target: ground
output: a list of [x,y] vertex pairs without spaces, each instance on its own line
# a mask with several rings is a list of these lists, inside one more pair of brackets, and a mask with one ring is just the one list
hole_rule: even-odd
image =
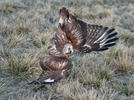
[[[134,100],[134,0],[0,0],[0,100]],[[58,21],[58,12],[62,5],[66,7],[75,15],[79,18],[91,24],[97,24],[115,28],[118,33],[119,41],[117,41],[117,45],[104,52],[92,53],[83,55],[76,53],[71,57],[69,59],[73,61],[75,65],[71,74],[67,79],[64,79],[57,83],[52,85],[47,85],[40,90],[34,92],[34,88],[40,87],[33,85],[27,86],[26,84],[37,78],[41,72],[41,69],[38,63],[40,57],[44,56],[48,52],[47,48],[54,33],[57,29]]]

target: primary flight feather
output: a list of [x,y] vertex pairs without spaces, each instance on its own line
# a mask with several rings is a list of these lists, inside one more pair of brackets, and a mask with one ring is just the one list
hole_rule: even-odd
[[110,47],[115,45],[116,44],[116,40],[118,40],[117,35],[117,33],[114,28],[111,28],[105,27],[101,25],[95,25],[89,24],[81,20],[76,18],[75,16],[68,12],[68,10],[64,7],[60,9],[59,14],[60,15],[59,22],[59,28],[64,32],[65,32],[67,37],[71,42],[74,49],[80,52],[86,53],[90,53],[92,51],[102,51],[106,50]]

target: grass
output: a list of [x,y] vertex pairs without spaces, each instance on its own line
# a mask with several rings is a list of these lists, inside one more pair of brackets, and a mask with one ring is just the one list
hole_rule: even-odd
[[[134,100],[134,81],[133,83],[134,75],[134,44],[133,25],[134,15],[133,8],[134,10],[134,5],[132,0],[126,1],[121,2],[116,0],[76,0],[66,1],[62,0],[58,1],[54,0],[14,0],[1,0],[0,3],[0,100],[42,100],[46,99],[51,100],[51,99],[56,100]],[[74,14],[78,17],[91,24],[100,24],[105,26],[114,27],[118,33],[119,40],[116,46],[111,48],[104,52],[95,54],[95,53],[86,54],[84,55],[76,53],[73,57],[70,58],[75,64],[71,74],[67,79],[64,79],[57,83],[52,85],[47,85],[43,88],[36,92],[32,89],[37,88],[41,85],[37,85],[23,86],[28,82],[37,79],[41,72],[42,71],[38,63],[39,62],[39,58],[44,56],[48,52],[47,48],[50,43],[50,40],[56,31],[58,23],[58,12],[61,7],[61,5],[66,6]]]
[[130,45],[133,45],[134,43],[134,35],[132,34],[124,33],[126,34],[121,34],[120,33],[119,38],[125,42],[126,43]]
[[132,58],[133,60],[133,54],[130,47],[126,46],[123,45],[125,44],[121,45],[117,45],[117,47],[114,51],[108,52],[106,52],[105,58],[106,64],[108,64],[110,66],[114,66],[115,69],[116,67],[116,71],[124,73],[124,72],[129,73],[130,72],[131,73],[132,72],[133,74],[134,69],[133,62]]
[[132,71],[133,73],[134,69],[132,57],[128,55],[128,52],[123,52],[123,55],[119,54],[117,60],[116,59],[115,64],[118,66],[116,66],[118,70],[119,71],[123,72],[127,72]]
[[133,94],[134,92],[134,82],[132,78],[130,81],[128,79],[128,84],[120,83],[116,84],[115,87],[116,89],[120,91],[120,93],[122,93],[126,95],[127,96],[129,96]]

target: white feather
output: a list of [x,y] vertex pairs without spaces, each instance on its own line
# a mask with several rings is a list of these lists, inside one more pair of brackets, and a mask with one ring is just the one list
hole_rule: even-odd
[[100,48],[102,48],[105,43],[106,42],[104,42],[100,44]]
[[113,37],[106,39],[109,35],[113,34],[113,32],[109,34],[105,37],[105,38],[98,42],[100,42],[101,43],[108,40],[112,39]]
[[98,42],[102,43],[106,41],[107,39],[106,38],[108,37],[106,37],[100,41]]
[[116,43],[114,41],[109,43],[105,43],[108,41],[115,38],[116,37],[111,37],[113,38],[105,39],[106,40],[101,43],[100,44],[100,48],[107,44]]
[[51,82],[54,82],[54,79],[47,78],[49,79],[44,80],[44,82],[49,82],[47,83]]
[[102,47],[105,43],[107,43],[105,44],[110,44],[105,42],[107,42],[108,41],[115,38],[116,37],[111,37],[113,38],[106,39],[102,41],[101,40],[100,46]]
[[100,38],[93,43],[96,43],[102,39],[106,34],[108,32],[106,32],[100,37],[98,37]]

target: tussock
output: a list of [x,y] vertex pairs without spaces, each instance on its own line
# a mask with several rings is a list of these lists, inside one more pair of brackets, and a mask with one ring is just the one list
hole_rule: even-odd
[[[46,100],[52,100],[50,99],[59,100],[124,100],[134,100],[134,35],[134,28],[133,30],[134,22],[134,4],[133,0],[69,0],[44,0],[0,0],[0,100]],[[40,68],[38,64],[39,58],[44,56],[48,52],[47,48],[50,43],[49,42],[53,35],[56,30],[58,22],[58,12],[61,7],[61,5],[66,7],[71,10],[73,14],[87,22],[91,24],[100,24],[105,26],[114,27],[119,34],[119,40],[116,46],[107,51],[100,53],[94,53],[82,55],[76,53],[70,60],[74,61],[75,65],[71,74],[69,78],[62,80],[58,83],[51,85],[47,85],[43,88],[35,92],[31,89],[40,87],[35,85],[21,88],[25,83],[30,82],[30,80],[36,79],[40,73]]]

